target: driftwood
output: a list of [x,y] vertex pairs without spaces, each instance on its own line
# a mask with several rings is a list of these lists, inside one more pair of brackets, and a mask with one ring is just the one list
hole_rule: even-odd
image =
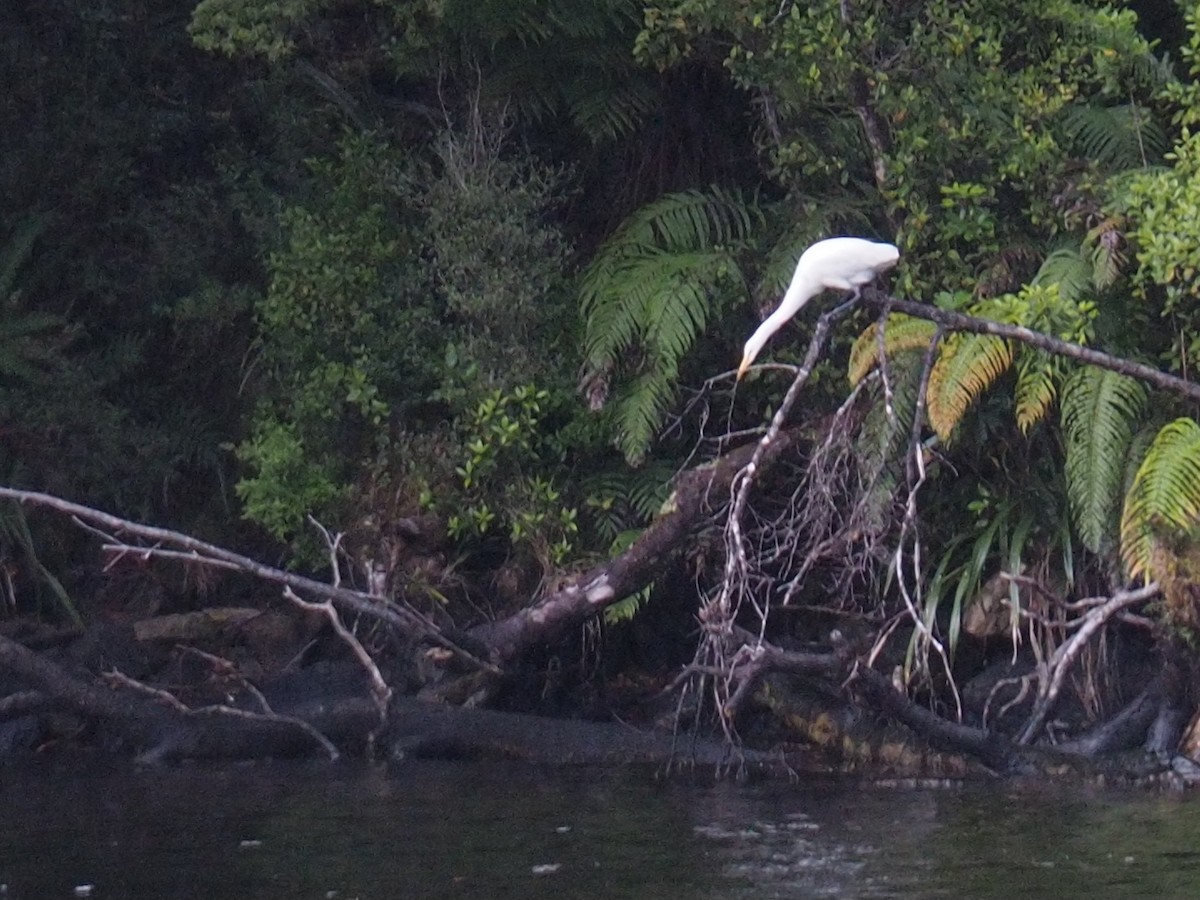
[[252,690],[254,709],[220,704],[189,709],[167,692],[144,685],[114,671],[100,681],[80,676],[9,639],[0,636],[0,668],[23,679],[32,689],[11,696],[24,699],[19,709],[7,710],[10,715],[25,713],[37,708],[35,700],[78,714],[84,719],[104,725],[117,742],[147,762],[189,758],[249,758],[306,754],[318,750],[335,759],[340,754],[327,735],[361,743],[378,724],[378,709],[364,692],[352,692],[339,698],[336,704],[326,702],[282,713],[272,709],[260,691]]
[[[511,662],[536,645],[554,642],[568,629],[579,626],[606,607],[634,593],[652,581],[661,568],[664,559],[676,551],[696,529],[714,520],[730,501],[730,491],[735,479],[760,449],[755,443],[730,451],[713,462],[686,471],[678,477],[666,508],[626,551],[576,577],[532,605],[503,620],[480,625],[468,632],[474,640],[490,648],[498,661]],[[802,436],[801,429],[782,431],[766,452],[760,453],[759,467],[766,466],[796,446]]]

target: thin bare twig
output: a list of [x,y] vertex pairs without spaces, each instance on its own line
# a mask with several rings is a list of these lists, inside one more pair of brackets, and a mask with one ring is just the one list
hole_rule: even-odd
[[[738,742],[732,721],[725,713],[737,688],[730,663],[731,643],[735,620],[744,598],[749,594],[750,563],[747,556],[742,522],[760,463],[778,437],[789,414],[819,360],[829,333],[836,322],[850,312],[860,299],[857,291],[851,298],[818,318],[804,360],[774,415],[766,433],[759,441],[751,458],[730,483],[731,501],[725,529],[726,565],[720,589],[702,608],[699,615],[704,635],[694,661],[698,667],[710,666],[727,672],[723,678],[713,678],[711,686],[713,700],[726,738],[732,743]],[[759,615],[757,642],[761,644],[765,634],[768,604],[765,598],[760,602],[751,596]]]
[[[267,707],[267,712],[257,713],[220,704],[194,708],[188,707],[168,692],[151,686],[114,670],[103,676],[112,684],[123,687],[153,698],[186,716],[223,716],[257,722],[267,722],[287,724],[300,730],[325,750],[331,761],[335,761],[341,756],[336,746],[309,723],[295,717],[275,714]],[[257,698],[266,704],[260,692]]]
[[[103,535],[113,551],[137,554],[141,558],[180,558],[180,549],[196,555],[185,558],[194,563],[234,569],[261,579],[285,585],[308,594],[325,598],[356,612],[376,618],[406,633],[416,633],[443,647],[471,665],[497,676],[504,675],[497,666],[479,658],[443,635],[440,629],[419,612],[404,604],[351,589],[335,586],[271,567],[250,558],[173,530],[141,524],[48,494],[0,487],[0,499],[8,499],[19,503],[49,508],[70,516],[88,530]],[[160,546],[141,547],[123,542],[118,536],[127,534]]]
[[283,593],[288,600],[304,610],[323,613],[339,637],[351,650],[360,664],[366,672],[370,681],[373,699],[379,712],[381,725],[386,722],[389,704],[392,697],[392,690],[387,684],[374,660],[356,636],[346,628],[332,603],[328,600],[320,602],[312,602],[302,599],[290,587],[285,586]]
[[1108,620],[1127,608],[1144,602],[1156,596],[1161,591],[1157,582],[1152,582],[1140,588],[1118,592],[1098,605],[1094,605],[1082,618],[1083,623],[1054,653],[1041,674],[1038,697],[1028,719],[1017,738],[1019,744],[1027,745],[1031,742],[1043,725],[1048,714],[1059,695],[1066,676],[1092,636],[1104,626]]

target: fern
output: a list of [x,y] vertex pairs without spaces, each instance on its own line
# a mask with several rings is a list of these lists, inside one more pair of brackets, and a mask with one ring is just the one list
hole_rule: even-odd
[[1040,286],[1054,284],[1058,286],[1058,295],[1062,300],[1074,303],[1091,296],[1093,289],[1093,268],[1089,260],[1085,259],[1079,250],[1074,248],[1060,248],[1047,255],[1030,283],[1034,286]]
[[1181,418],[1170,423],[1160,430],[1142,462],[1126,497],[1120,526],[1121,554],[1131,578],[1156,578],[1163,563],[1155,561],[1163,547],[1155,532],[1180,535],[1193,531],[1200,523],[1200,425],[1190,418]]
[[734,254],[750,237],[763,218],[755,200],[714,187],[707,191],[690,191],[669,195],[637,212],[605,243],[583,276],[580,299],[585,323],[585,368],[595,373],[617,368],[623,361],[634,360],[632,381],[619,397],[616,415],[619,446],[631,462],[641,461],[673,399],[680,364],[708,324],[720,284],[731,281],[745,284]]
[[1044,419],[1053,403],[1057,392],[1056,386],[1061,374],[1061,366],[1056,357],[1042,351],[1025,348],[1017,360],[1016,371],[1017,376],[1014,391],[1015,413],[1017,424],[1023,434],[1027,434],[1032,427]]
[[1170,145],[1167,135],[1154,119],[1149,110],[1134,104],[1103,106],[1091,104],[1077,104],[1066,107],[1063,113],[1063,126],[1079,155],[1095,162],[1106,170],[1119,171],[1137,168],[1161,159]]
[[1141,382],[1111,371],[1085,366],[1075,371],[1062,386],[1061,419],[1066,455],[1065,470],[1069,508],[1077,531],[1086,548],[1100,554],[1112,538],[1125,463],[1147,395]]
[[617,446],[630,464],[640,465],[648,448],[656,436],[663,419],[675,396],[675,371],[646,371],[633,380],[628,389],[619,399],[615,419],[617,427]]
[[[554,0],[527,6],[524,14],[514,15],[512,4],[502,4],[487,28],[497,35],[489,44],[493,68],[487,78],[490,95],[515,99],[520,113],[536,120],[544,119],[563,109],[593,144],[631,134],[661,101],[654,73],[635,64],[630,48],[640,27],[640,8],[627,0]],[[470,23],[471,12],[463,23],[465,33],[478,37],[479,29]],[[479,8],[480,4],[466,4],[466,9]]]
[[864,416],[856,442],[858,466],[861,481],[866,487],[862,508],[868,528],[878,528],[888,519],[895,501],[895,490],[904,478],[903,460],[908,449],[924,358],[924,351],[900,351],[892,358],[889,373],[890,379],[892,415],[888,416],[880,385],[873,385],[871,402]]
[[957,334],[944,341],[937,360],[930,375],[927,393],[927,409],[930,424],[943,441],[949,441],[952,432],[977,398],[1011,366],[1013,359],[1013,350],[1010,343],[997,337],[973,334]]
[[[884,331],[884,352],[889,358],[901,352],[927,347],[937,327],[928,321],[895,313],[888,318]],[[872,323],[855,341],[851,349],[848,367],[848,376],[852,386],[857,385],[878,363],[878,323]]]

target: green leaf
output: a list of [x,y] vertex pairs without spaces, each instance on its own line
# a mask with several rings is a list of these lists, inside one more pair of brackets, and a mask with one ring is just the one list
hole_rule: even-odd
[[721,284],[745,280],[738,266],[736,250],[748,241],[762,217],[756,200],[714,187],[706,191],[694,190],[668,195],[636,212],[602,247],[583,276],[579,300],[586,327],[584,339],[585,366],[592,372],[616,371],[616,377],[629,376],[626,389],[620,393],[616,418],[619,446],[631,462],[642,459],[673,399],[680,363],[689,353],[711,319]]
[[1147,452],[1126,498],[1121,523],[1121,553],[1131,578],[1142,576],[1155,577],[1155,551],[1159,546],[1156,531],[1177,535],[1193,532],[1200,523],[1200,425],[1190,418],[1180,418],[1162,428]]
[[1112,543],[1116,527],[1115,513],[1119,499],[1125,462],[1147,395],[1141,382],[1108,370],[1085,366],[1075,371],[1062,386],[1061,417],[1066,455],[1065,471],[1069,506],[1076,529],[1085,547],[1097,554]]

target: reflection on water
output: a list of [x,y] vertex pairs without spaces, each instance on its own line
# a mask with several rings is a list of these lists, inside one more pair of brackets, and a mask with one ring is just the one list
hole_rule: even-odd
[[31,770],[0,769],[0,898],[72,897],[77,886],[91,885],[94,898],[580,898],[1011,898],[1187,897],[1200,894],[1200,856],[1193,839],[1200,824],[1200,807],[1191,797],[978,784],[949,790],[884,790],[844,780],[746,785],[661,782],[645,771],[544,773],[518,766],[413,763],[397,769],[289,765],[113,771],[85,776],[48,767]]

